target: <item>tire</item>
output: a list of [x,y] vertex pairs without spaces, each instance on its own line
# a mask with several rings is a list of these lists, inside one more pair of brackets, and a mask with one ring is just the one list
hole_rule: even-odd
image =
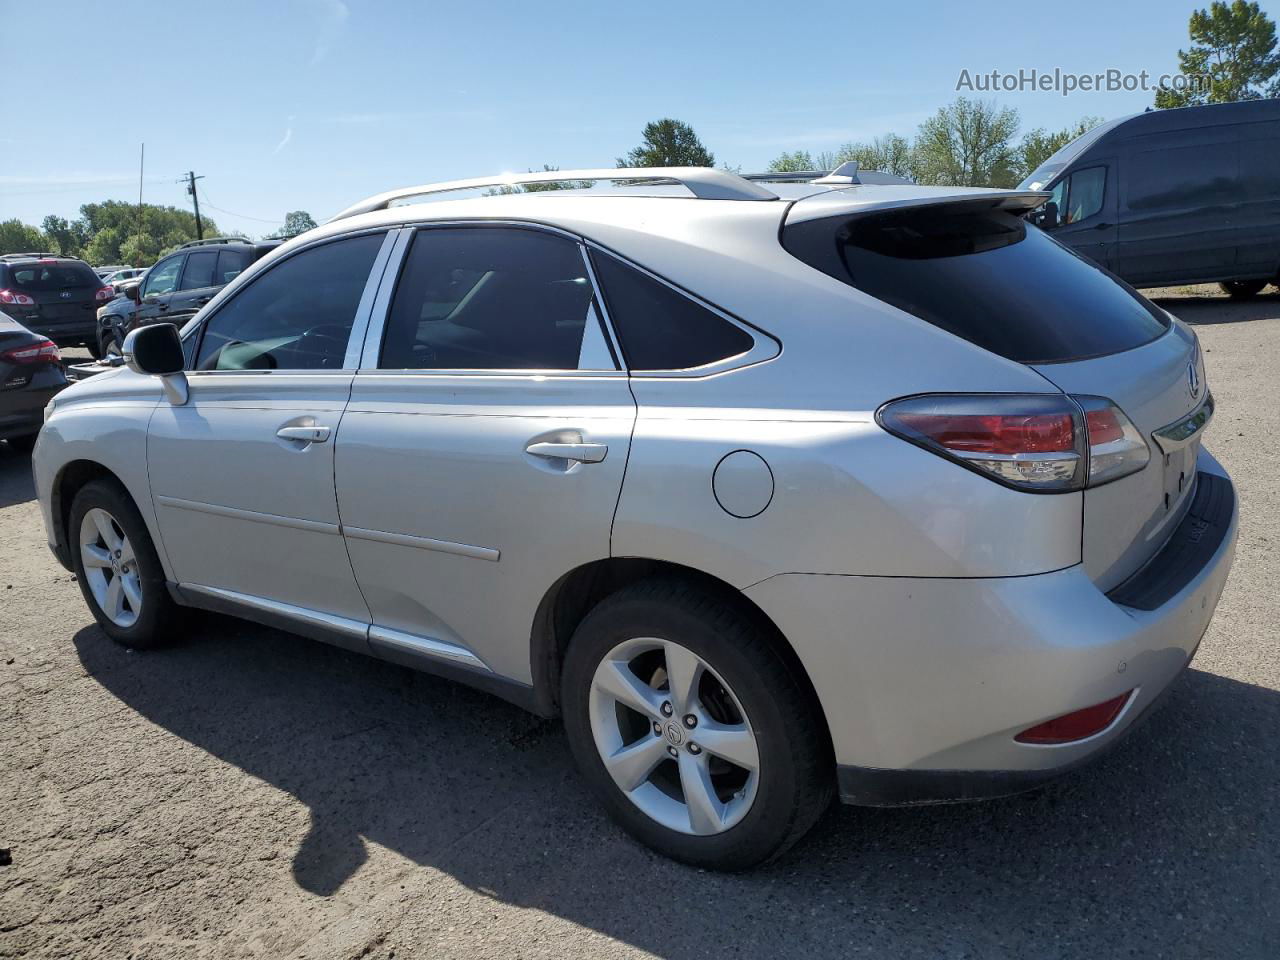
[[33,450],[38,437],[38,433],[14,437],[10,437],[7,441],[11,450],[17,453],[29,454]]
[[1267,286],[1268,281],[1264,279],[1257,280],[1227,281],[1219,284],[1220,288],[1232,299],[1248,299],[1254,297]]
[[92,340],[85,344],[93,360],[98,361],[102,359],[105,352],[102,340],[101,332]]
[[[699,867],[730,871],[745,869],[782,854],[819,820],[832,804],[834,764],[826,726],[808,684],[796,676],[771,639],[732,599],[683,580],[654,579],[631,585],[606,598],[587,615],[570,640],[563,669],[561,699],[568,740],[581,773],[613,818],[638,841],[673,859]],[[704,717],[691,729],[681,729],[681,716],[642,714],[602,691],[602,678],[634,650],[642,650],[630,664],[669,663],[668,653],[701,661],[702,686],[687,702]],[[756,749],[754,774],[722,759],[713,746],[699,747],[696,740],[733,722],[736,740],[749,731]],[[700,759],[709,765],[706,780],[725,815],[699,830],[688,784],[701,782],[688,772]],[[603,758],[640,749],[647,752],[637,771],[652,762],[657,764],[631,792],[624,791]],[[667,697],[659,710],[680,699],[668,681],[664,690],[665,666],[642,685],[641,696]],[[632,735],[601,745],[600,730],[612,736],[614,724],[631,723]]]
[[[67,534],[75,573],[84,599],[104,632],[118,643],[136,649],[156,647],[170,640],[180,624],[180,610],[169,595],[162,567],[143,518],[126,490],[115,480],[102,479],[89,482],[76,495],[72,504]],[[111,533],[118,538],[110,545],[125,547],[125,556],[118,558],[122,566],[110,566],[97,562],[87,570],[85,541],[100,524],[94,522],[104,514],[112,521]],[[115,617],[103,606],[110,602],[112,581],[122,582],[115,592],[124,595],[124,604]],[[96,560],[108,544],[107,537],[99,533]],[[124,586],[131,583],[136,591],[137,597],[130,597]],[[106,600],[100,595],[105,581]],[[128,561],[129,546],[133,559]]]

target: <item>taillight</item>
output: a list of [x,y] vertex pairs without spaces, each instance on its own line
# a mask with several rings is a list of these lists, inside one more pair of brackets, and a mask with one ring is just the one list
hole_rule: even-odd
[[104,286],[95,292],[95,301],[108,301],[114,298],[114,289],[110,286]]
[[1146,442],[1135,426],[1115,404],[1103,397],[1075,396],[1075,400],[1085,412],[1089,449],[1088,486],[1096,486],[1141,470],[1150,460],[1150,452]]
[[4,360],[14,364],[23,365],[41,364],[60,361],[60,353],[58,348],[52,341],[44,340],[28,346],[11,349],[0,354],[0,360]]
[[1131,690],[1112,699],[1050,720],[1030,728],[1017,735],[1014,739],[1022,743],[1046,745],[1064,744],[1085,739],[1104,731],[1115,721],[1128,701],[1133,691]]
[[9,289],[0,289],[0,304],[27,306],[35,305],[34,299],[28,295]]
[[885,404],[876,414],[879,424],[891,433],[1016,489],[1048,493],[1073,491],[1115,479],[1141,469],[1149,459],[1148,447],[1126,416],[1111,401],[1097,397],[1072,397],[1060,394],[941,394],[917,396]]

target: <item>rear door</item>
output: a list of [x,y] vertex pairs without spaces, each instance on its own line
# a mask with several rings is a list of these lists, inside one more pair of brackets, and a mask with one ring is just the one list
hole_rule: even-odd
[[177,288],[170,296],[169,305],[163,320],[181,327],[216,294],[219,286],[215,281],[219,252],[215,250],[195,250],[188,254],[180,276]]
[[373,618],[369,644],[384,658],[408,661],[432,659],[529,682],[529,632],[540,601],[556,580],[579,565],[610,556],[610,534],[635,420],[635,401],[606,338],[582,248],[574,238],[544,230],[498,225],[433,227],[413,233],[381,336],[374,320],[337,443],[335,464],[339,507],[351,562]]

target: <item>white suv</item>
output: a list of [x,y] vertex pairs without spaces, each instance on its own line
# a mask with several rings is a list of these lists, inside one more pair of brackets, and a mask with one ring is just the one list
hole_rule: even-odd
[[[684,168],[572,172],[517,178],[515,192],[412,204],[407,199],[494,183],[476,179],[375,196],[277,249],[237,277],[186,325],[141,327],[124,344],[128,365],[69,388],[51,403],[33,462],[49,540],[108,636],[138,648],[177,638],[182,606],[227,612],[476,685],[546,716],[560,714],[582,773],[623,827],[661,852],[698,865],[739,869],[781,852],[816,822],[834,795],[858,804],[941,802],[1022,790],[1099,753],[1132,727],[1191,659],[1230,570],[1237,518],[1233,485],[1199,440],[1213,409],[1193,332],[1020,217],[1043,193],[860,183],[856,170],[784,184]],[[518,190],[521,181],[630,179],[618,189]]]

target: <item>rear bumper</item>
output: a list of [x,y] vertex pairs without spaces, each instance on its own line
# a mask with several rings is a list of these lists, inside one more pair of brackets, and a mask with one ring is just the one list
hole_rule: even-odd
[[[1126,606],[1103,594],[1079,566],[1037,576],[969,580],[785,575],[771,578],[746,590],[791,640],[816,689],[832,734],[843,800],[870,805],[942,802],[1013,793],[1059,775],[1091,759],[1123,737],[1158,700],[1190,660],[1214,612],[1234,556],[1238,509],[1229,479],[1211,456],[1202,452],[1199,469],[1221,479],[1217,489],[1231,494],[1213,549],[1197,553],[1191,569],[1183,559],[1172,592],[1150,610]],[[1133,696],[1110,727],[1087,739],[1053,746],[1018,743],[1013,737],[1031,726],[1133,690]],[[1148,566],[1154,582],[1171,583],[1160,558],[1183,542],[1176,535]]]
[[43,424],[43,411],[49,400],[66,384],[64,380],[59,386],[16,390],[0,393],[0,439],[8,439],[12,437],[28,436],[39,432]]

